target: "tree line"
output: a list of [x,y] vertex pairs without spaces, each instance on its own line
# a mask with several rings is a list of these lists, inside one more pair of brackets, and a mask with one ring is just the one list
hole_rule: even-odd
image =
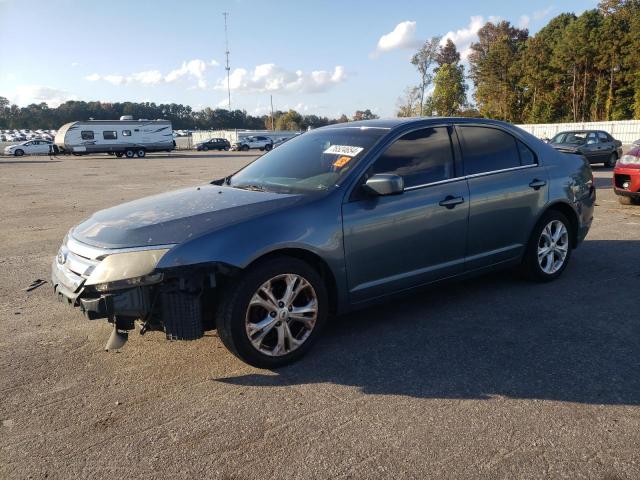
[[22,108],[11,104],[8,99],[0,96],[0,129],[57,129],[64,124],[74,121],[92,119],[117,119],[124,115],[130,115],[137,119],[166,119],[171,121],[174,129],[210,130],[223,129],[269,129],[298,131],[354,120],[377,118],[369,109],[356,111],[351,119],[343,114],[338,119],[315,115],[304,115],[294,110],[274,112],[273,119],[270,115],[254,116],[243,110],[230,110],[208,107],[196,112],[189,105],[174,104],[157,104],[150,102],[137,103],[133,102],[111,103],[92,101],[68,101],[55,108],[50,108],[46,103],[32,104]]
[[[515,123],[542,123],[640,119],[640,0],[604,0],[594,9],[577,16],[571,13],[563,13],[553,18],[532,37],[526,29],[519,28],[506,21],[488,22],[478,31],[478,41],[471,45],[467,73],[454,44],[449,40],[442,46],[439,36],[427,40],[411,59],[419,74],[419,85],[408,87],[398,101],[398,116],[431,115],[466,115],[499,119]],[[473,85],[472,99],[467,98],[468,82]]]

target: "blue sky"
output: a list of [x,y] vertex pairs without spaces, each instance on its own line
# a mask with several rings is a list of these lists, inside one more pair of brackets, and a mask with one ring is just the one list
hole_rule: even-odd
[[598,5],[596,0],[517,2],[502,0],[441,2],[400,0],[388,1],[298,1],[219,0],[201,1],[135,0],[0,0],[0,94],[20,105],[43,101],[55,106],[64,100],[136,101],[173,102],[191,105],[195,109],[228,105],[224,64],[224,26],[222,12],[228,11],[232,94],[232,107],[245,109],[252,114],[267,114],[270,94],[276,109],[295,108],[302,112],[329,116],[352,115],[355,110],[369,108],[382,116],[392,116],[404,88],[417,83],[418,77],[408,59],[420,41],[435,35],[450,36],[464,55],[478,28],[489,19],[506,19],[535,33],[553,16],[566,11],[578,13]]

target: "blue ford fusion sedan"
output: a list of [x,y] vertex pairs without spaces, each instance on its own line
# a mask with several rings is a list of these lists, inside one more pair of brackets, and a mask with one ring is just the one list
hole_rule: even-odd
[[208,329],[216,328],[223,343],[242,360],[257,367],[274,368],[294,361],[307,352],[317,340],[329,315],[338,315],[412,289],[503,268],[520,267],[535,281],[552,281],[562,274],[574,250],[586,236],[592,221],[595,193],[592,172],[584,156],[561,153],[511,124],[481,119],[426,118],[365,121],[334,125],[307,132],[263,156],[231,176],[205,184],[142,199],[97,212],[69,231],[52,265],[53,287],[58,298],[80,308],[89,319],[106,318],[114,327],[106,348],[119,348],[138,319],[141,333],[149,329],[161,329],[169,339],[197,339]]

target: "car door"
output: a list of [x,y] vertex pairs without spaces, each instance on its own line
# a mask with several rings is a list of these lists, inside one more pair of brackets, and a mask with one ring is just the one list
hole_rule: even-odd
[[470,205],[467,250],[465,268],[469,271],[520,258],[523,253],[537,217],[546,203],[548,195],[548,175],[545,167],[539,165],[534,152],[521,141],[500,128],[475,125],[457,125],[456,130],[461,144],[464,172],[468,181]]
[[586,136],[586,140],[585,144],[581,148],[583,155],[587,158],[590,163],[598,163],[603,161],[602,147],[598,140],[597,136],[595,132],[589,132]]
[[[468,191],[466,179],[456,175],[453,146],[447,125],[430,128],[424,128],[405,134],[393,142],[373,163],[343,206],[343,224],[345,256],[350,297],[352,302],[358,302],[409,288],[461,273],[464,267],[468,213]],[[403,176],[405,188],[399,195],[375,196],[366,193],[362,187],[367,178],[378,173],[391,173]]]
[[600,146],[601,160],[603,162],[607,161],[616,150],[613,138],[609,137],[605,132],[600,131],[596,133],[598,140],[598,145]]

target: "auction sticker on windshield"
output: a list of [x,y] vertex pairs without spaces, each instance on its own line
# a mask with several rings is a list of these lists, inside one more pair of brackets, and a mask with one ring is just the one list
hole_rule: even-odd
[[353,157],[357,156],[360,152],[364,150],[364,148],[355,146],[337,145],[332,145],[322,153],[328,154],[347,155]]

